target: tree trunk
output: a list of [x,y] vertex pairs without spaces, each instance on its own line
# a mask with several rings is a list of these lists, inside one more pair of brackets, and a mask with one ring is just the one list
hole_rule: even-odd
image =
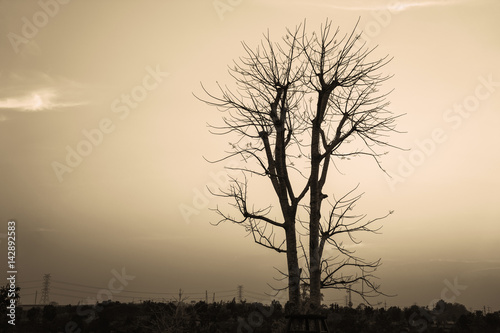
[[321,125],[328,102],[329,92],[319,92],[316,116],[312,123],[311,140],[311,163],[310,186],[310,210],[309,233],[309,254],[310,294],[310,298],[311,306],[313,310],[319,309],[321,305],[321,277],[319,247],[319,225],[321,216],[322,186],[320,183],[321,155],[320,150],[320,139]]
[[320,215],[321,199],[321,190],[318,183],[319,162],[314,163],[315,158],[312,158],[312,174],[315,175],[311,178],[310,199],[309,246],[309,260],[310,268],[309,266],[310,282],[310,300],[312,309],[318,309],[321,305],[321,283],[320,285],[321,277],[319,247],[319,225],[321,214]]
[[286,240],[288,277],[289,299],[290,304],[291,302],[292,311],[293,313],[297,312],[300,304],[300,278],[298,258],[297,251],[297,244],[296,237],[295,224],[293,220],[292,223],[288,223],[285,229],[286,235]]

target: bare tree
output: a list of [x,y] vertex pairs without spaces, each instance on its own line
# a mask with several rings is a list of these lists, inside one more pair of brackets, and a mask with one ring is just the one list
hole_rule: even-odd
[[[287,255],[289,301],[297,306],[300,302],[300,285],[301,281],[298,250],[298,221],[303,222],[300,217],[307,216],[306,230],[308,238],[307,273],[302,278],[309,286],[312,306],[318,308],[321,302],[321,288],[351,288],[355,282],[363,282],[360,295],[368,295],[370,291],[379,292],[378,287],[371,282],[372,272],[381,262],[367,262],[357,257],[335,241],[339,234],[352,235],[360,231],[377,231],[370,226],[377,220],[364,221],[361,217],[352,216],[347,213],[360,197],[343,197],[324,208],[323,202],[329,197],[324,193],[328,174],[336,160],[367,155],[381,168],[379,157],[386,152],[376,148],[392,146],[387,142],[388,133],[395,131],[396,116],[388,110],[387,93],[379,93],[379,86],[391,77],[378,73],[390,60],[387,56],[373,61],[367,60],[374,50],[361,42],[355,28],[350,34],[341,35],[338,29],[332,31],[332,22],[327,20],[318,33],[307,34],[305,24],[301,24],[293,30],[288,30],[280,43],[272,42],[268,32],[260,44],[254,50],[242,42],[245,53],[229,70],[236,83],[235,91],[220,85],[218,94],[211,93],[202,86],[207,96],[203,101],[218,108],[223,114],[223,124],[211,127],[213,133],[219,135],[233,135],[235,141],[223,159],[239,156],[246,165],[240,169],[242,178],[232,177],[230,187],[214,194],[231,200],[236,211],[216,209],[221,218],[217,224],[226,221],[244,225],[257,244]],[[257,209],[249,199],[249,177],[262,176],[270,181],[279,209],[271,205]],[[325,244],[331,244],[346,259],[339,261],[333,258],[323,258]],[[360,275],[341,275],[339,271],[352,266],[361,269]],[[323,219],[321,213],[329,208]]]

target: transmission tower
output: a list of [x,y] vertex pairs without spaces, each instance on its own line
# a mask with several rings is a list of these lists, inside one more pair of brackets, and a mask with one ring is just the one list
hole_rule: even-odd
[[243,285],[238,285],[238,301],[241,302],[242,302],[243,298]]
[[349,306],[347,307],[352,308],[353,303],[352,302],[351,293],[351,289],[349,289],[347,290],[346,301],[346,306]]
[[49,274],[44,274],[43,279],[43,283],[41,299],[41,304],[49,304],[49,297],[50,285],[50,281],[51,275]]

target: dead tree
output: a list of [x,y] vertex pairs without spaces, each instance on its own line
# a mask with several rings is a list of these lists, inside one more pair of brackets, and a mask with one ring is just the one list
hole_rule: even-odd
[[[304,23],[286,32],[280,43],[273,42],[268,33],[255,49],[243,43],[246,55],[228,69],[237,86],[233,90],[218,84],[219,93],[211,93],[202,85],[207,97],[199,99],[223,112],[222,125],[210,126],[213,134],[228,135],[235,140],[223,159],[237,157],[246,165],[240,168],[243,177],[234,177],[230,187],[215,194],[232,200],[236,213],[216,208],[222,219],[218,222],[229,221],[244,225],[257,243],[267,248],[286,253],[289,301],[297,306],[300,301],[300,283],[297,222],[301,216],[308,215],[308,281],[312,306],[319,307],[321,300],[320,289],[340,285],[336,281],[340,269],[354,265],[367,271],[378,266],[380,261],[371,263],[360,260],[337,246],[341,254],[347,255],[350,259],[334,266],[334,261],[321,258],[326,244],[335,245],[335,236],[340,233],[352,233],[369,227],[370,223],[350,231],[341,231],[342,223],[333,223],[345,201],[333,202],[328,227],[322,227],[321,220],[328,173],[336,160],[359,156],[369,156],[381,169],[379,157],[386,152],[377,148],[391,146],[386,140],[389,133],[395,131],[396,116],[388,110],[387,93],[379,93],[379,86],[390,77],[378,73],[390,60],[387,56],[370,61],[374,49],[366,47],[360,40],[355,27],[350,34],[341,35],[338,29],[332,30],[332,22],[328,20],[321,27],[319,33],[308,34]],[[250,176],[261,176],[269,179],[277,204],[255,209],[248,196]],[[378,290],[374,284],[368,284],[374,291]],[[371,274],[364,274],[367,283]],[[345,222],[346,214],[340,219]]]

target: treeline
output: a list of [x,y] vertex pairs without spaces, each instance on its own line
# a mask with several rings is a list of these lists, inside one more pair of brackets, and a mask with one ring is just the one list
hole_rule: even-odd
[[[86,333],[95,332],[136,333],[149,332],[192,333],[233,332],[238,333],[285,332],[288,308],[275,301],[267,305],[256,303],[238,302],[234,301],[228,302],[207,303],[203,302],[189,304],[179,303],[159,303],[153,302],[131,303],[105,302],[94,305],[48,305],[41,307],[19,307],[16,311],[16,326],[8,325],[5,319],[2,325],[6,332],[60,333]],[[486,314],[481,311],[470,312],[463,305],[439,301],[433,309],[415,305],[403,308],[391,307],[386,309],[360,305],[356,308],[343,307],[336,305],[324,306],[322,310],[331,332],[339,333],[428,332],[476,332],[481,333],[500,332],[500,312]]]

